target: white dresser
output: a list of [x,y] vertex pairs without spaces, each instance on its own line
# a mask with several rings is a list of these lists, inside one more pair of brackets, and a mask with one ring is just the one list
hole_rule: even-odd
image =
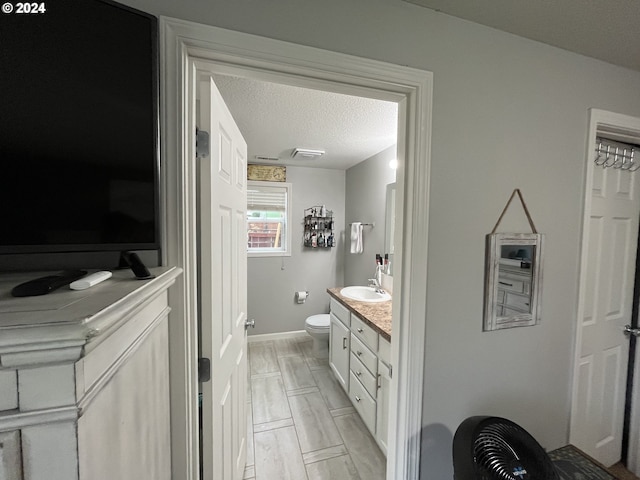
[[112,278],[84,291],[73,291],[65,287],[43,296],[16,298],[10,296],[11,287],[40,274],[0,274],[0,480],[169,480],[171,475],[169,418],[168,289],[180,274],[180,268],[160,267],[151,270],[156,279],[138,281],[129,270],[116,271]]

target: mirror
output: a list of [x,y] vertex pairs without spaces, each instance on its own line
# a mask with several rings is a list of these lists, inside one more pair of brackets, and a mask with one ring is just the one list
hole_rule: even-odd
[[392,266],[393,266],[394,242],[395,220],[395,208],[396,186],[395,182],[386,186],[386,197],[385,220],[385,253],[389,253]]
[[539,324],[541,309],[542,247],[543,234],[504,234],[500,233],[487,236],[485,287],[484,331]]

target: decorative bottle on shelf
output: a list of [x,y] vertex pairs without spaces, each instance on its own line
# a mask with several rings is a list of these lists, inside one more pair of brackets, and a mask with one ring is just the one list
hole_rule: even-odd
[[317,248],[317,236],[314,232],[311,237],[311,246],[315,248],[316,246]]
[[321,206],[320,215],[322,217],[326,217],[326,209],[325,205],[323,205]]
[[317,240],[318,247],[324,247],[325,245],[325,239],[322,233],[320,233]]

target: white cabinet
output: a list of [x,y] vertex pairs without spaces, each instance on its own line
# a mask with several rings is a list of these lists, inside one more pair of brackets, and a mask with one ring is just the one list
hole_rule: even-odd
[[349,390],[349,372],[350,338],[350,330],[335,314],[335,309],[332,309],[330,317],[330,349],[329,362],[332,370],[338,381],[347,393]]
[[180,273],[179,268],[152,268],[156,279],[143,281],[135,279],[130,271],[119,271],[110,279],[88,290],[74,291],[63,288],[41,297],[13,298],[8,293],[14,285],[33,278],[33,274],[0,275],[0,295],[4,298],[0,310],[0,478],[11,480],[105,480],[109,479],[170,480],[169,370],[168,355],[168,290]]
[[390,342],[356,314],[349,311],[343,304],[332,298],[331,303],[330,344],[330,365],[339,383],[343,386],[356,410],[386,456],[387,449],[389,406],[389,394],[391,378],[390,358],[391,354]]
[[[506,265],[500,265],[499,270],[497,301],[497,313],[499,317],[510,317],[514,315],[531,312],[531,285],[532,273],[530,269],[517,268]],[[503,319],[504,322],[509,319]]]

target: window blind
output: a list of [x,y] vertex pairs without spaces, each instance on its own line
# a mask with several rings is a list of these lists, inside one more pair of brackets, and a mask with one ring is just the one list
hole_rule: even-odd
[[285,188],[279,187],[259,187],[251,186],[247,193],[247,205],[249,210],[285,211],[287,203],[287,193]]

